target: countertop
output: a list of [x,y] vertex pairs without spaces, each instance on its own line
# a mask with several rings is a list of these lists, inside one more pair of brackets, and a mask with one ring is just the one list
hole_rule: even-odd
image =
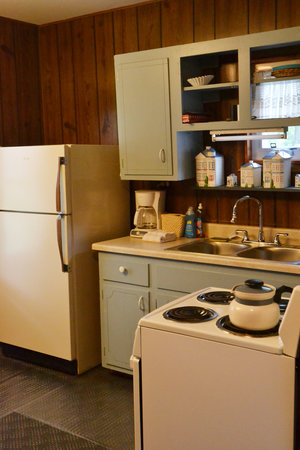
[[[232,256],[225,256],[209,254],[192,253],[175,250],[170,250],[173,248],[183,244],[196,241],[196,239],[184,238],[179,238],[174,241],[163,243],[159,243],[144,241],[142,239],[126,236],[121,238],[93,243],[91,248],[96,251],[156,258],[181,261],[236,267],[271,271],[295,274],[300,274],[300,265],[272,261],[268,261]],[[221,237],[222,233],[218,227],[218,234],[214,235]],[[290,240],[289,244],[292,245]],[[226,232],[228,233],[228,228]]]

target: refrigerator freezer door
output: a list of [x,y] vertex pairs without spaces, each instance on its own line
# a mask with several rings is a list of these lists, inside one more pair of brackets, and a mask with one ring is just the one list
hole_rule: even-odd
[[52,146],[12,147],[4,147],[0,148],[0,210],[15,211],[23,211],[49,213],[56,213],[59,208],[59,212],[68,213],[66,201],[65,188],[65,173],[61,158],[65,157],[65,145],[54,145]]
[[69,290],[69,275],[63,271],[57,241],[57,217],[54,215],[6,212],[0,212],[0,293],[0,342],[6,343],[68,360],[74,359],[71,343],[71,328]]

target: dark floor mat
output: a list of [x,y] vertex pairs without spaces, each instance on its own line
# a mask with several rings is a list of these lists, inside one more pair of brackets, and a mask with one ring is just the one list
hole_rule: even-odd
[[25,449],[56,450],[69,450],[92,449],[107,450],[103,447],[71,434],[16,413],[12,413],[0,419],[0,449],[25,450]]
[[96,368],[82,376],[74,378],[65,383],[59,388],[33,401],[27,405],[21,406],[16,410],[20,413],[58,428],[101,444],[106,447],[118,450],[134,449],[133,410],[132,387],[132,379],[109,371],[102,368]]
[[0,384],[10,378],[13,377],[24,370],[24,365],[20,364],[19,362],[12,359],[7,358],[3,357],[0,352]]

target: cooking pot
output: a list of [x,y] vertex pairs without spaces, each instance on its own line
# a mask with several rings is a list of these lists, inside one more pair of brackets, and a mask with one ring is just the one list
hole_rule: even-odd
[[[280,317],[280,309],[277,301],[279,301],[283,292],[292,292],[291,288],[284,286],[277,289],[274,286],[266,284],[261,280],[249,279],[243,283],[235,285],[232,289],[232,291],[235,296],[230,305],[229,310],[229,318],[233,325],[249,330],[265,330],[273,328],[278,324]],[[275,296],[276,301],[273,300]]]

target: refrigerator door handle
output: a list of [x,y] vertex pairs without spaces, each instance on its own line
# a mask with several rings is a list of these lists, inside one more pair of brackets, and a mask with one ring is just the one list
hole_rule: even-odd
[[66,199],[64,198],[65,194],[65,170],[66,158],[64,157],[59,157],[58,160],[58,167],[56,185],[56,210],[58,213],[65,212]]
[[65,252],[64,249],[64,240],[65,242],[63,230],[64,224],[63,222],[66,220],[66,216],[63,214],[59,214],[57,218],[57,240],[59,252],[61,263],[62,268],[62,272],[69,272],[69,267],[68,263],[65,262],[65,257],[67,256],[66,245],[65,248]]

